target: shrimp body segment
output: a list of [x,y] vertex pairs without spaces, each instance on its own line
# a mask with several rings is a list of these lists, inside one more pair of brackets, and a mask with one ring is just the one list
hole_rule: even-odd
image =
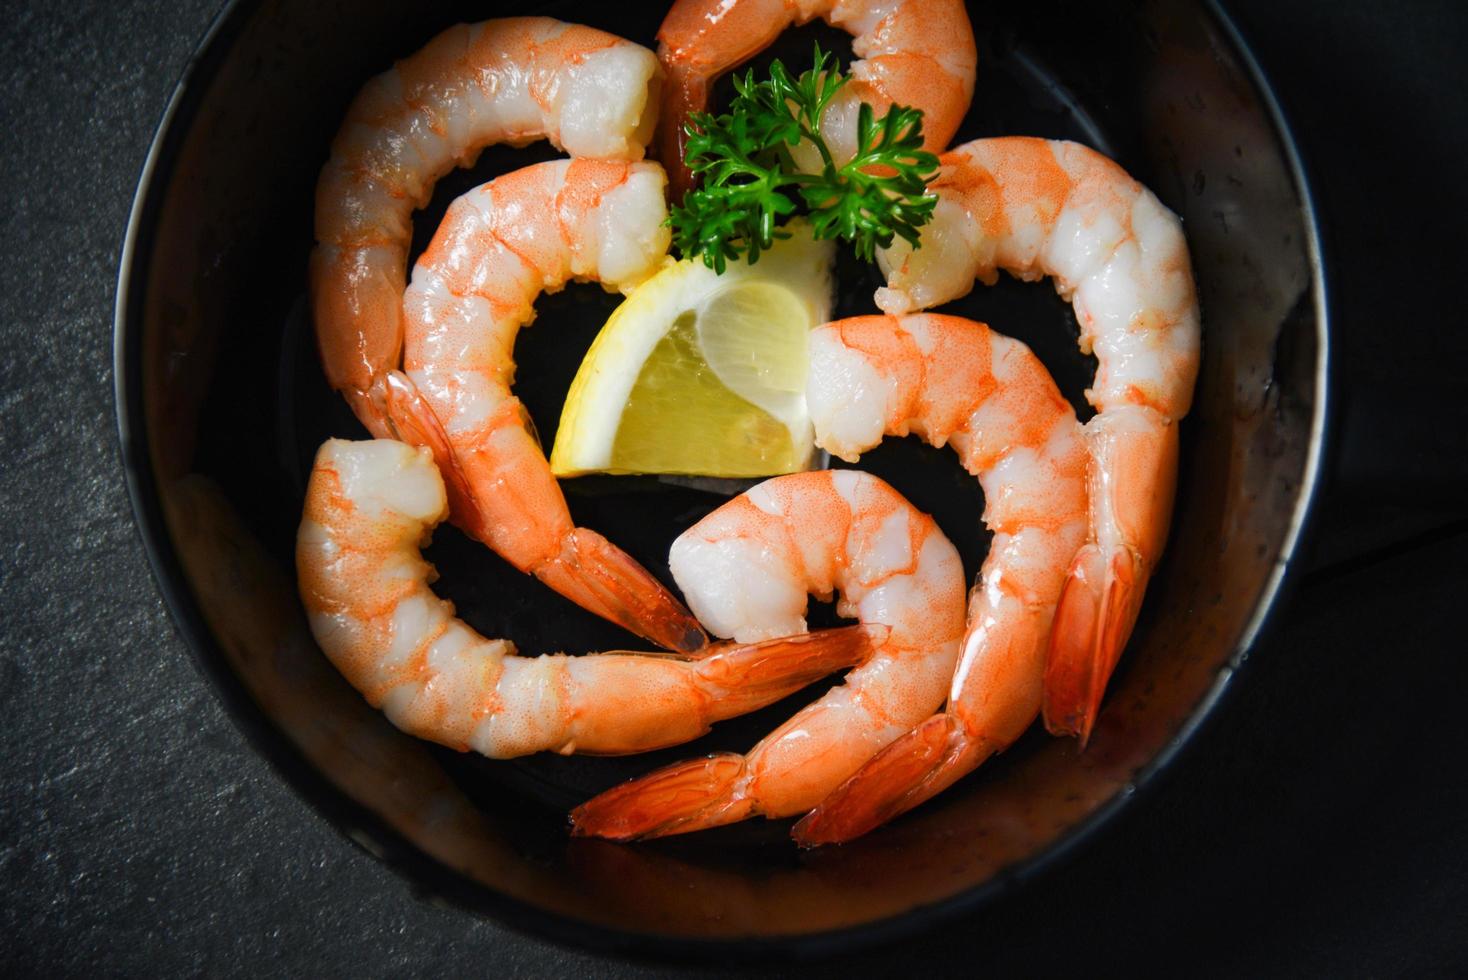
[[453,203],[415,269],[404,299],[406,373],[418,401],[398,414],[416,424],[397,426],[406,439],[432,447],[448,480],[454,520],[510,562],[589,610],[670,649],[693,651],[707,642],[702,630],[677,600],[634,560],[593,531],[575,526],[525,409],[512,392],[514,342],[520,328],[535,318],[533,303],[542,292],[559,290],[570,280],[596,280],[609,290],[629,291],[663,264],[668,246],[663,170],[655,163],[572,159],[546,162],[506,174],[463,195]]
[[310,282],[317,337],[327,378],[345,396],[364,425],[377,437],[392,434],[387,374],[397,367],[402,345],[401,306],[413,211],[427,203],[436,180],[455,167],[471,165],[481,149],[496,142],[521,145],[545,138],[575,156],[640,160],[656,119],[661,68],[650,51],[611,34],[542,17],[525,17],[451,27],[419,51],[368,82],[350,106],[316,186],[315,247],[311,257]]
[[675,201],[690,187],[692,176],[683,164],[689,115],[707,109],[714,80],[765,49],[787,28],[818,18],[851,34],[857,60],[850,65],[851,78],[823,114],[820,131],[839,165],[857,154],[857,121],[860,104],[866,102],[880,115],[894,103],[923,109],[924,148],[936,152],[947,146],[967,112],[972,97],[977,59],[973,30],[962,0],[878,0],[869,3],[846,0],[676,0],[658,31],[659,56],[668,74],[664,87],[659,146],[660,158],[669,171]]
[[952,445],[965,469],[978,478],[985,494],[984,520],[995,536],[969,600],[966,631],[944,711],[893,742],[795,827],[796,840],[807,845],[850,839],[940,791],[1018,738],[1040,713],[1048,634],[1070,565],[1087,534],[1087,453],[1081,426],[1042,364],[1026,346],[967,319],[938,315],[856,317],[827,324],[812,332],[807,394],[818,445],[850,461],[888,436],[916,435],[935,446]]
[[687,832],[760,815],[779,817],[808,811],[880,749],[934,711],[943,699],[963,628],[963,570],[956,551],[933,522],[878,478],[852,470],[827,470],[784,476],[765,481],[713,512],[678,538],[670,554],[673,572],[693,608],[713,633],[746,643],[804,628],[808,594],[840,596],[837,611],[868,625],[881,624],[890,630],[874,656],[821,698],[795,715],[745,755],[723,754],[674,765],[606,792],[572,811],[574,833],[625,840]]
[[992,284],[1001,269],[1028,281],[1050,276],[1061,296],[1072,302],[1080,328],[1080,349],[1097,357],[1098,369],[1087,397],[1098,413],[1085,427],[1093,461],[1089,476],[1091,532],[1070,573],[1056,618],[1046,679],[1045,718],[1050,731],[1088,738],[1108,679],[1134,625],[1148,579],[1166,541],[1177,466],[1177,423],[1189,410],[1200,359],[1200,316],[1188,250],[1180,222],[1154,195],[1103,155],[1075,143],[1011,137],[972,141],[940,156],[941,171],[928,188],[939,200],[917,250],[899,240],[877,256],[889,283],[875,295],[882,310],[899,314],[934,306],[968,293],[976,279]]
[[421,556],[420,547],[447,513],[446,492],[429,450],[390,440],[351,442],[330,439],[317,453],[296,546],[299,586],[313,632],[325,653],[354,686],[403,731],[455,748],[501,759],[541,751],[620,754],[668,746],[703,734],[713,722],[761,707],[832,671],[861,662],[884,632],[856,626],[747,645],[723,644],[701,660],[630,653],[520,657],[508,640],[485,638],[454,616],[453,606],[430,591],[433,569]]

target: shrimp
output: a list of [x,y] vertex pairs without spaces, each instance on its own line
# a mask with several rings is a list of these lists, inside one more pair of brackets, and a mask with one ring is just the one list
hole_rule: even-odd
[[660,266],[668,248],[663,170],[656,164],[573,159],[541,163],[502,176],[456,199],[417,265],[404,297],[405,369],[418,400],[398,411],[408,440],[432,447],[449,484],[452,509],[458,523],[516,566],[584,607],[668,648],[691,652],[708,642],[697,622],[647,571],[596,532],[575,526],[525,409],[512,393],[514,340],[521,326],[534,319],[533,303],[541,292],[558,290],[570,279],[597,279],[607,288],[628,291]]
[[969,600],[965,633],[945,710],[890,744],[795,827],[796,840],[805,845],[849,839],[942,790],[1019,737],[1040,713],[1047,638],[1067,572],[1087,533],[1086,475],[1089,458],[1080,423],[1041,363],[1026,346],[973,321],[944,315],[861,316],[826,324],[811,333],[807,397],[818,446],[852,462],[887,436],[915,435],[936,446],[952,445],[965,469],[979,479],[987,500],[983,519],[995,537]]
[[[454,521],[512,562],[586,608],[670,649],[695,650],[708,639],[685,609],[645,569],[597,534],[572,527],[561,495],[531,438],[502,429],[500,442],[509,444],[502,463],[478,488],[469,487],[466,475],[487,469],[453,456],[448,447],[467,410],[523,417],[518,401],[478,396],[438,419],[449,380],[425,394],[398,369],[404,343],[405,264],[411,238],[411,211],[427,202],[436,179],[458,164],[470,164],[482,147],[501,141],[521,145],[544,137],[577,156],[640,159],[655,120],[661,69],[651,51],[601,31],[533,16],[451,27],[416,54],[369,82],[351,105],[317,186],[316,233],[310,276],[317,336],[327,377],[372,434],[433,446],[449,484]],[[661,207],[661,175],[653,168],[572,168],[562,164],[506,184],[498,197],[484,191],[476,201],[497,204],[497,220],[479,220],[473,203],[451,208],[449,220],[461,234],[479,229],[499,292],[462,300],[464,315],[484,312],[486,299],[503,301],[495,315],[526,323],[537,291],[596,274],[625,290],[651,271],[666,251],[667,234],[635,211]],[[517,237],[504,230],[527,208],[539,219]],[[528,246],[527,265],[505,254],[505,243]],[[481,366],[509,378],[508,346],[501,364]],[[619,227],[623,219],[634,219],[635,231]]]
[[401,309],[413,210],[427,203],[436,180],[456,166],[469,166],[482,148],[495,143],[522,145],[544,138],[575,156],[640,160],[655,123],[661,68],[650,51],[608,33],[541,17],[525,17],[454,26],[433,39],[420,51],[368,82],[349,108],[316,186],[315,247],[310,260],[310,282],[317,337],[328,382],[345,396],[364,425],[377,437],[393,434],[387,374],[397,367],[402,345]]
[[453,606],[429,590],[433,570],[418,549],[447,513],[446,492],[429,450],[390,440],[355,441],[329,440],[319,450],[308,487],[296,551],[299,586],[313,634],[330,660],[358,690],[402,731],[463,751],[471,749],[497,759],[543,751],[618,754],[660,748],[702,735],[713,722],[761,707],[834,670],[861,662],[884,633],[880,628],[852,627],[751,644],[723,644],[703,660],[627,653],[521,658],[507,639],[487,639],[455,617]]
[[1135,623],[1145,587],[1166,541],[1177,469],[1178,423],[1189,409],[1200,359],[1200,315],[1187,245],[1179,220],[1146,189],[1103,155],[1078,144],[1012,137],[972,141],[941,156],[941,171],[928,188],[938,198],[931,223],[923,228],[918,249],[899,240],[878,255],[888,286],[875,294],[878,307],[894,315],[927,308],[966,294],[976,278],[992,285],[1000,268],[1026,281],[1051,276],[1060,295],[1071,300],[1080,326],[1079,347],[1097,358],[1099,370],[1086,396],[1098,413],[1084,426],[1092,458],[1089,474],[1090,537],[1073,562],[1058,608],[1048,656],[1043,713],[1049,730],[1088,741],[1107,682]]
[[612,789],[579,806],[571,815],[574,834],[626,840],[682,833],[733,822],[758,814],[773,818],[808,811],[881,748],[935,710],[941,702],[963,628],[963,571],[956,550],[933,522],[877,477],[851,470],[826,470],[784,476],[765,481],[711,513],[675,540],[669,562],[694,611],[713,633],[744,643],[805,629],[807,593],[826,597],[839,590],[838,612],[890,630],[870,660],[743,755],[726,753],[677,764]]
[[[789,27],[818,17],[853,35],[853,50],[859,59],[850,65],[851,78],[823,113],[819,130],[839,165],[857,154],[857,117],[861,103],[871,104],[879,114],[895,103],[923,109],[924,147],[935,152],[946,147],[966,115],[972,97],[977,61],[974,33],[962,0],[880,0],[858,3],[847,0],[676,0],[658,30],[659,56],[668,76],[663,89],[658,155],[669,172],[674,200],[679,200],[693,181],[684,163],[689,115],[708,108],[711,86],[718,77],[764,49]],[[802,166],[819,168],[819,158],[800,160]]]

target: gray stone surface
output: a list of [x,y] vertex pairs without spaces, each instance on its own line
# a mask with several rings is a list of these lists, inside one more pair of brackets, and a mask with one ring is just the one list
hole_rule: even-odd
[[[111,387],[111,312],[118,255],[136,177],[172,86],[218,5],[217,0],[128,0],[92,8],[7,2],[0,9],[0,94],[6,218],[0,225],[0,813],[0,965],[7,975],[368,974],[625,975],[642,969],[561,949],[459,912],[430,906],[296,798],[246,744],[196,670],[161,605],[133,526],[118,464]],[[1320,574],[1307,586],[1283,630],[1259,653],[1225,711],[1172,775],[1109,835],[1010,903],[936,934],[818,972],[1034,972],[1189,964],[1219,975],[1453,972],[1466,966],[1460,914],[1468,905],[1468,840],[1455,686],[1462,638],[1443,611],[1461,602],[1460,536],[1375,563]],[[1260,3],[1243,5],[1265,26],[1309,27],[1324,16],[1276,14]],[[1461,160],[1442,177],[1461,182]]]
[[0,961],[27,973],[217,974],[269,972],[312,965],[335,972],[416,974],[447,966],[449,957],[509,976],[581,971],[591,959],[507,936],[493,924],[415,902],[401,882],[340,836],[288,790],[247,746],[191,662],[162,605],[133,525],[119,463],[112,392],[112,308],[119,253],[138,172],[172,87],[220,4],[132,0],[114,5],[5,7],[0,45],[0,119],[3,123],[7,212],[0,226],[0,287],[5,311],[0,329],[0,672],[0,872],[5,884]]

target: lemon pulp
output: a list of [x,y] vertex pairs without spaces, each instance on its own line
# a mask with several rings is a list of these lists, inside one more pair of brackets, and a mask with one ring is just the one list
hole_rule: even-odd
[[804,396],[809,329],[829,318],[831,244],[810,240],[806,227],[796,224],[793,239],[777,243],[757,264],[731,263],[722,276],[691,260],[670,264],[636,290],[609,318],[572,382],[551,454],[552,469],[559,477],[591,473],[671,473],[718,477],[749,477],[794,472],[808,467],[813,452]]

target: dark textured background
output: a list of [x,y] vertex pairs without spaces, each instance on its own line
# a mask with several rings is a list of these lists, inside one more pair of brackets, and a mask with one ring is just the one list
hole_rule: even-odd
[[[1458,294],[1465,267],[1468,7],[1458,2],[1395,4],[1238,0],[1230,5],[1279,88],[1313,166],[1336,279],[1337,451],[1311,543],[1310,571],[1214,721],[1174,769],[1107,834],[1010,902],[898,947],[831,964],[828,972],[1023,972],[1180,968],[1212,974],[1461,974],[1468,970],[1468,735],[1456,713],[1463,701],[1463,545],[1468,542],[1468,343]],[[100,5],[0,3],[0,124],[6,183],[0,237],[0,888],[0,969],[9,974],[371,973],[630,974],[635,968],[546,945],[459,912],[431,907],[294,797],[244,742],[189,659],[161,604],[132,524],[118,461],[111,390],[111,316],[118,257],[135,180],[165,101],[220,0],[126,0]]]

